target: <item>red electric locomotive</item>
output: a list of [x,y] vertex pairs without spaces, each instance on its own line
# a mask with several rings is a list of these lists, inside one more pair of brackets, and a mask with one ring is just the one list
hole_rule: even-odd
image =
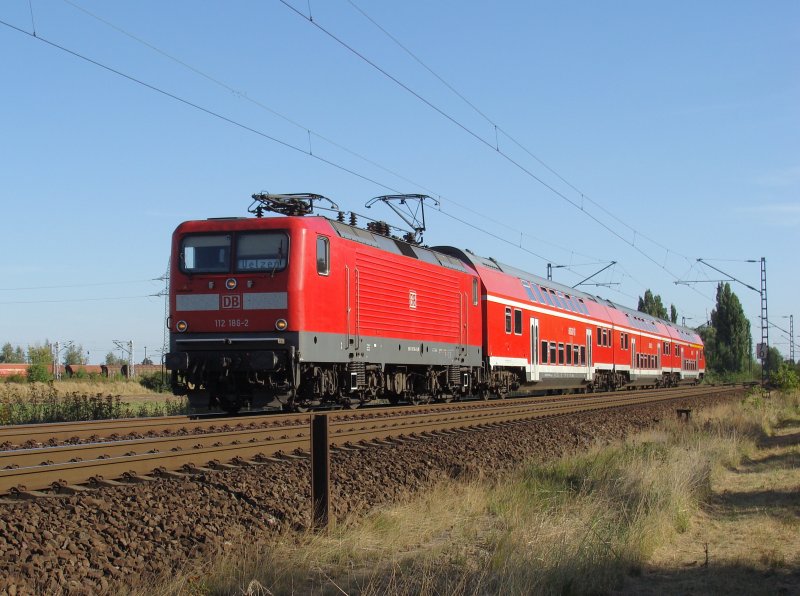
[[[297,410],[328,404],[354,406],[376,399],[414,402],[457,399],[465,395],[500,396],[521,389],[545,391],[612,389],[624,386],[668,386],[701,380],[705,370],[701,341],[693,331],[453,247],[428,248],[389,236],[388,225],[373,222],[367,229],[339,220],[310,215],[319,195],[254,195],[256,217],[183,222],[173,234],[170,300],[171,351],[166,358],[175,394],[187,394],[194,405],[217,405],[229,410],[270,403]],[[287,217],[261,218],[263,209],[284,213]]]
[[478,277],[473,268],[462,261],[401,240],[322,217],[308,215],[319,195],[257,195],[257,216],[265,206],[286,213],[288,217],[225,219],[183,222],[173,234],[170,299],[170,352],[166,358],[175,394],[188,394],[194,405],[218,405],[229,410],[277,402],[290,409],[302,409],[327,403],[354,406],[379,397],[391,402],[448,399],[470,391],[474,372],[483,360]]

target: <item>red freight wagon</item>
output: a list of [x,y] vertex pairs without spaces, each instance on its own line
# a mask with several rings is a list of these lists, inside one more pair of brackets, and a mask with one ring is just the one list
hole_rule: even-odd
[[2,363],[0,366],[0,378],[15,376],[26,376],[30,365],[23,363],[18,364],[14,363]]

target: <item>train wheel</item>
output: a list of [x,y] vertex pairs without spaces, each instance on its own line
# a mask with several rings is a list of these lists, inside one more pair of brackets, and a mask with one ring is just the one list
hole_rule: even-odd
[[415,395],[410,396],[409,401],[411,404],[416,406],[430,403],[431,399],[429,395]]

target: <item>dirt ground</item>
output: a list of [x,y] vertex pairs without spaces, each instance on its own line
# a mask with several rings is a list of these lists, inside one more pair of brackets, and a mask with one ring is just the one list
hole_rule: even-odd
[[621,594],[800,594],[800,418],[785,424],[771,437],[763,442],[754,456],[733,469],[726,470],[716,478],[708,504],[693,519],[688,530],[672,544],[658,549],[639,577],[630,577]]

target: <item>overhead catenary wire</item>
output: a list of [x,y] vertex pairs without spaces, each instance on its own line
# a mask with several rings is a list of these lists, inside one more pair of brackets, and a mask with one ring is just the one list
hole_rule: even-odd
[[[680,279],[677,275],[656,260],[642,249],[636,245],[636,235],[641,236],[651,242],[657,243],[626,224],[634,232],[633,240],[629,240],[593,214],[584,208],[583,203],[578,203],[541,178],[498,147],[449,114],[360,52],[343,40],[293,6],[286,0],[277,0],[297,15],[305,20],[346,49],[435,111],[479,142],[490,148],[505,159],[551,192],[576,208],[620,240],[633,248],[652,263],[675,279]],[[713,299],[690,285],[690,289],[708,300]],[[687,256],[681,255],[685,259],[689,260]]]
[[[395,193],[399,193],[401,191],[367,176],[361,174],[332,161],[321,157],[292,144],[262,132],[249,126],[240,123],[232,119],[171,93],[154,86],[139,79],[96,61],[70,49],[50,41],[41,37],[35,38],[52,46],[75,56],[120,76],[151,89],[187,105],[194,108],[216,117],[273,141],[331,165]],[[506,242],[507,240],[480,227],[473,224],[468,223],[464,220],[455,216],[440,208],[439,210],[442,214],[479,231]],[[176,58],[172,57],[148,43],[131,34],[126,34],[152,48],[160,53],[173,59],[179,63],[211,80],[216,80],[199,70]],[[553,259],[546,257],[510,242],[509,244],[518,248],[541,259],[545,262],[553,261]],[[14,26],[9,24],[4,21],[0,21],[3,24],[11,28],[27,35],[31,34]],[[234,90],[225,83],[220,82],[218,83],[227,89]],[[483,215],[471,208],[465,207],[471,211],[483,217]],[[266,106],[258,104],[273,113],[279,114]],[[568,270],[577,276],[581,275],[569,267]],[[119,28],[97,17],[101,21],[108,24],[121,31]],[[303,125],[290,121],[295,125],[307,130]],[[524,232],[519,233],[530,238],[536,238]],[[443,199],[458,205],[458,202],[446,198]],[[68,0],[63,0],[72,6],[78,6]],[[373,161],[367,160],[374,165],[380,166]],[[237,92],[241,97],[247,97],[240,92]],[[587,255],[581,255],[587,258],[592,258]],[[569,249],[559,247],[568,252]],[[548,243],[554,246],[558,246],[553,243]],[[317,135],[327,141],[323,136]],[[355,154],[351,150],[350,153]],[[416,184],[412,181],[409,182]]]
[[20,291],[29,290],[52,289],[82,288],[115,285],[124,285],[159,281],[159,278],[149,278],[151,279],[129,280],[125,281],[103,282],[76,284],[57,285],[37,286],[6,288],[0,288],[0,291]]
[[400,191],[342,165],[329,160],[318,155],[311,154],[305,149],[256,129],[170,92],[109,66],[43,37],[41,35],[35,36],[29,32],[1,19],[0,24],[80,59],[158,93],[227,123],[272,141],[285,147],[305,155],[385,189],[394,192]]
[[642,233],[611,212],[598,202],[593,199],[535,154],[472,102],[462,93],[429,66],[413,52],[352,0],[346,1],[389,38],[415,61],[484,119],[495,130],[495,149],[499,152],[499,143],[497,139],[497,132],[502,134],[566,185],[579,194],[582,200],[589,201],[619,223],[635,233],[663,249],[668,253],[672,252],[688,261],[692,261],[689,257],[673,250],[654,239]]
[[[515,228],[506,222],[494,218],[428,187],[342,144],[254,98],[248,93],[231,85],[158,47],[152,43],[79,5],[71,0],[61,0],[65,3],[131,39],[220,87],[240,99],[244,100],[307,133],[309,140],[308,154],[312,156],[311,145],[311,135],[401,180],[417,187],[445,202],[451,203],[476,215],[485,220],[515,232],[520,235],[541,242],[545,242],[529,233]],[[547,241],[548,244],[567,252],[573,252],[585,258],[596,258],[559,245],[551,241]],[[604,263],[610,262],[607,258]]]
[[[208,108],[135,77],[41,36],[37,36],[1,19],[0,23],[10,29],[41,42],[109,72],[142,86],[155,92],[222,121],[272,141],[282,146],[303,154],[394,193],[401,193],[397,189],[326,158],[311,153],[300,147],[242,123]],[[467,224],[472,228],[496,238],[501,238],[473,224]],[[532,251],[522,248],[527,252],[546,261],[553,261]],[[440,209],[444,215],[465,223],[464,221]],[[24,301],[8,302],[1,304],[12,304],[27,303]],[[113,299],[125,299],[134,297],[121,297]],[[620,293],[617,289],[609,288],[613,291]],[[510,245],[521,248],[511,242]],[[576,276],[581,274],[572,271]],[[60,302],[58,301],[42,301],[46,302]]]
[[4,301],[0,302],[0,305],[16,305],[35,304],[58,303],[85,302],[113,301],[120,300],[137,299],[155,297],[160,297],[160,294],[148,294],[144,295],[125,296],[109,297],[104,297],[64,299],[27,300],[11,301]]

